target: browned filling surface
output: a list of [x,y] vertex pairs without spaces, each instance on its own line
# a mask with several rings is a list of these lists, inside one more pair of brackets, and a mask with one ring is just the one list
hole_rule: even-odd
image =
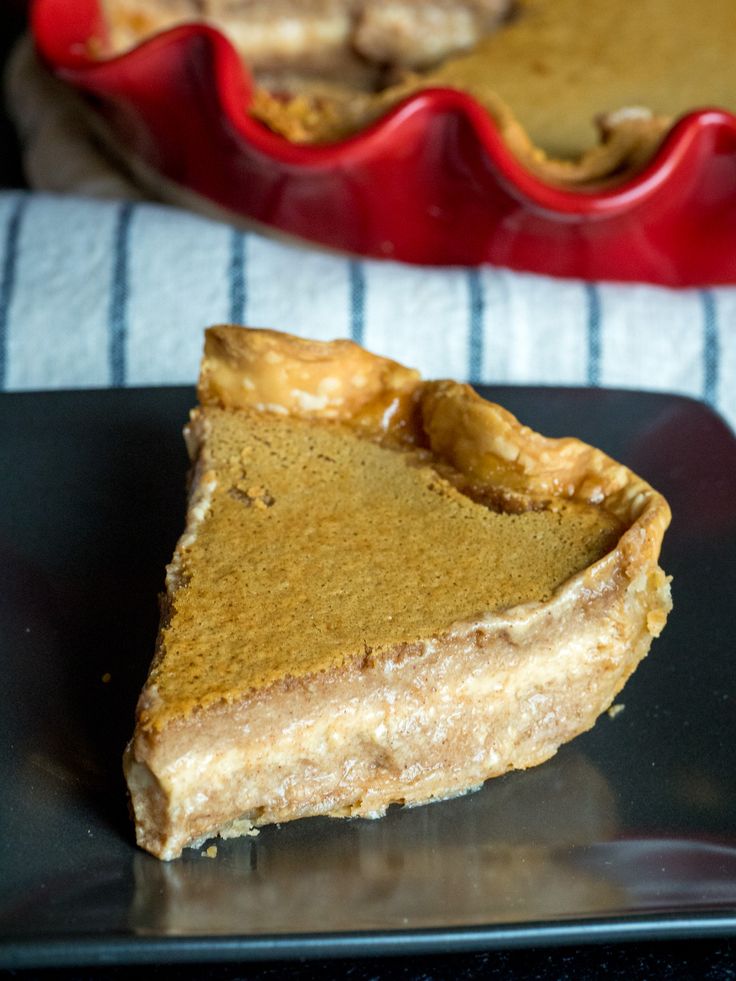
[[736,70],[732,53],[736,30],[736,5],[730,0],[703,0],[698,4],[682,0],[521,0],[518,17],[492,36],[486,37],[472,54],[449,61],[434,73],[433,82],[469,89],[492,107],[496,98],[510,108],[534,144],[553,157],[573,158],[594,143],[597,117],[629,107],[644,107],[658,117],[673,118],[691,109],[716,105],[736,109]]
[[179,579],[158,659],[149,682],[157,691],[157,726],[168,715],[233,697],[289,676],[302,676],[337,666],[348,658],[437,635],[454,623],[532,601],[546,601],[558,586],[614,548],[621,531],[619,523],[599,507],[569,502],[551,508],[505,513],[473,501],[442,476],[429,453],[386,445],[358,436],[348,427],[256,412],[204,409],[209,433],[206,452],[217,482],[208,513],[181,556]]

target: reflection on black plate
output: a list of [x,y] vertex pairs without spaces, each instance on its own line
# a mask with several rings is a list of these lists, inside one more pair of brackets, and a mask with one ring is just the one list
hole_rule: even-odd
[[0,624],[4,662],[0,757],[0,966],[277,956],[482,947],[651,936],[736,933],[736,784],[733,780],[736,683],[732,662],[736,584],[736,442],[724,424],[697,402],[668,396],[596,391],[510,388],[490,393],[535,428],[551,435],[576,434],[629,464],[668,496],[675,513],[662,564],[674,576],[675,609],[665,632],[623,693],[624,711],[599,723],[542,767],[492,781],[475,795],[414,810],[394,809],[380,822],[315,819],[263,830],[257,838],[220,842],[214,860],[192,850],[177,862],[163,864],[134,848],[119,760],[153,647],[163,570],[183,521],[185,456],[179,432],[194,395],[183,389],[6,395],[0,398],[0,440],[5,468],[4,502],[0,514]]

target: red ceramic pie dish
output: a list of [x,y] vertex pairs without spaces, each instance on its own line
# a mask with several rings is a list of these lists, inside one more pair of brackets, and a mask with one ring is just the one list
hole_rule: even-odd
[[549,186],[527,171],[508,150],[488,113],[468,95],[446,89],[430,89],[411,97],[371,127],[349,139],[327,146],[298,146],[273,133],[247,113],[253,82],[228,39],[210,27],[192,24],[168,30],[120,56],[102,60],[92,57],[88,41],[105,33],[97,0],[35,0],[31,10],[32,29],[41,58],[59,78],[77,88],[103,117],[118,143],[147,169],[235,214],[310,241],[351,253],[430,265],[494,265],[563,277],[648,282],[678,286],[736,283],[736,116],[723,111],[706,109],[690,113],[675,124],[646,168],[620,185],[595,193]]

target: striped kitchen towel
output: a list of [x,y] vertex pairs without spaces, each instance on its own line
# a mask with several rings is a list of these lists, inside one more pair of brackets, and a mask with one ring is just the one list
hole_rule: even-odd
[[5,192],[0,194],[0,387],[8,390],[193,383],[197,375],[204,326],[225,321],[278,328],[316,339],[351,337],[374,351],[418,367],[425,376],[466,378],[474,382],[608,386],[678,392],[706,400],[736,426],[736,288],[672,290],[642,285],[615,285],[556,280],[497,269],[428,269],[381,261],[357,260],[281,242],[165,206],[129,201],[107,201],[41,193]]

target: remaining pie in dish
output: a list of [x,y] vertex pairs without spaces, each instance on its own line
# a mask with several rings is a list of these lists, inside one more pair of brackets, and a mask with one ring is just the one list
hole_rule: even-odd
[[271,332],[224,326],[208,330],[196,408],[185,433],[193,467],[187,525],[171,563],[157,651],[139,703],[135,733],[126,752],[125,767],[140,845],[165,860],[210,836],[246,834],[256,826],[313,815],[378,817],[393,803],[417,804],[462,794],[498,774],[543,762],[562,744],[588,728],[609,705],[663,627],[670,605],[669,584],[657,561],[670,510],[662,496],[624,467],[577,439],[546,440],[461,383],[421,381],[417,373],[346,342],[320,343]]
[[229,35],[256,77],[251,113],[294,142],[319,142],[338,140],[367,126],[408,95],[432,86],[455,88],[472,94],[490,113],[511,150],[533,170],[550,181],[579,184],[629,174],[649,158],[674,120],[689,110],[710,106],[736,110],[736,71],[731,48],[736,32],[736,5],[729,0],[703,0],[699,5],[683,0],[508,0],[104,0],[113,50],[120,50],[153,31],[183,21],[203,17]]
[[303,85],[310,78],[374,88],[385,76],[386,68],[422,68],[436,63],[453,53],[469,49],[507,14],[512,0],[104,0],[114,50],[124,49],[156,31],[181,23],[203,20],[224,30],[248,65],[260,75],[271,75],[282,83],[284,78],[298,79]]

